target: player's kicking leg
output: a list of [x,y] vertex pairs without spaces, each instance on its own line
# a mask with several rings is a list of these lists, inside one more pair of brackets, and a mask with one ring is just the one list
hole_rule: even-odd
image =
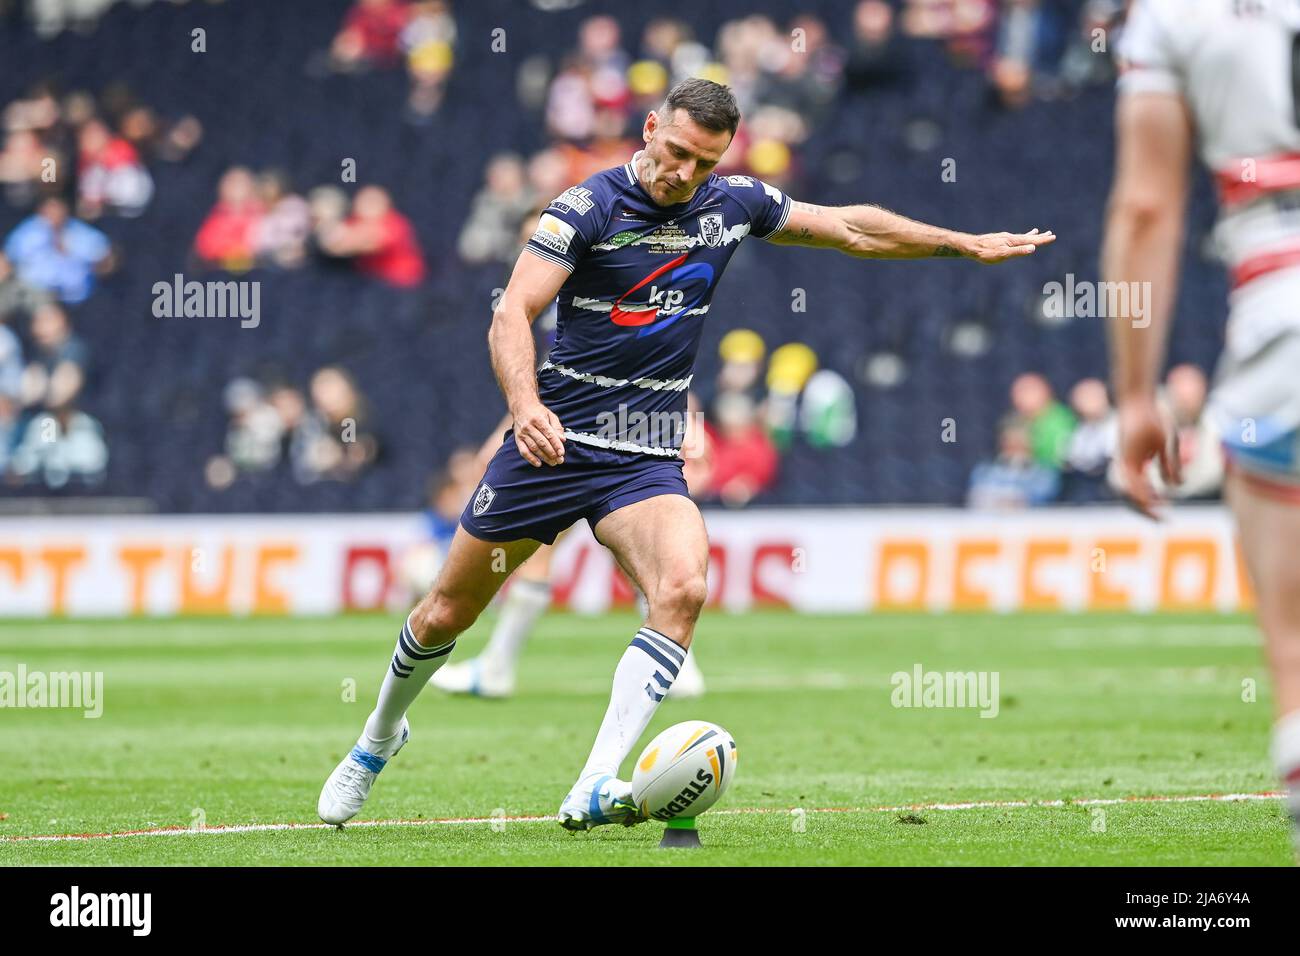
[[1227,496],[1239,526],[1243,551],[1256,595],[1258,620],[1263,633],[1275,687],[1278,720],[1274,727],[1271,747],[1275,768],[1285,787],[1298,855],[1300,851],[1300,565],[1295,558],[1300,552],[1300,484],[1279,484],[1238,468],[1230,472],[1227,482]]
[[632,800],[630,783],[618,779],[619,768],[642,734],[658,706],[680,672],[700,611],[706,601],[708,546],[704,522],[696,505],[686,495],[662,494],[618,508],[597,521],[593,529],[598,541],[608,548],[648,600],[649,612],[645,625],[636,633],[615,669],[610,701],[588,759],[557,814],[562,827],[580,831],[605,823],[635,824],[643,819]]
[[531,539],[505,543],[482,541],[459,528],[432,588],[409,615],[401,631],[374,708],[357,743],[327,779],[319,797],[318,814],[326,823],[341,824],[360,811],[379,773],[410,737],[406,712],[437,669],[448,659],[457,636],[474,622],[510,572],[530,556],[540,543]]

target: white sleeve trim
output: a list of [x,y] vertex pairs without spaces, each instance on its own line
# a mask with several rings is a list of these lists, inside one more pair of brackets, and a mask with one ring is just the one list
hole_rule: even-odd
[[530,242],[525,244],[524,249],[545,260],[563,267],[570,275],[575,269],[577,265],[568,262],[552,254],[537,247]]

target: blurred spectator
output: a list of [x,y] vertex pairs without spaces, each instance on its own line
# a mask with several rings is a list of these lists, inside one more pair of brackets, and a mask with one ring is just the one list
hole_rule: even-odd
[[265,213],[255,225],[253,235],[253,249],[258,260],[284,268],[296,267],[304,261],[308,239],[312,228],[310,208],[306,200],[291,191],[286,178],[282,173],[272,171],[261,174],[257,184],[259,200]]
[[897,84],[905,78],[908,65],[895,25],[894,10],[886,0],[860,0],[853,12],[853,38],[846,67],[848,86],[860,90]]
[[852,387],[840,374],[828,369],[821,369],[811,375],[801,394],[799,420],[801,430],[808,444],[814,448],[843,447],[851,443],[857,433],[856,403]]
[[134,146],[124,138],[113,135],[106,124],[98,119],[92,119],[81,127],[79,134],[78,195],[78,212],[82,217],[93,219],[107,211],[130,217],[138,216],[148,204],[154,192],[153,181],[142,163]]
[[401,47],[406,51],[407,67],[411,82],[407,105],[408,116],[414,119],[424,119],[435,113],[441,104],[447,79],[450,74],[454,59],[453,51],[456,38],[456,26],[448,5],[444,0],[427,0],[412,5],[410,19],[402,31],[400,38]]
[[735,393],[745,394],[756,402],[761,398],[763,362],[766,354],[766,347],[762,337],[750,329],[733,329],[724,335],[719,345],[719,356],[722,362],[716,380],[718,394]]
[[265,208],[257,193],[257,183],[252,173],[245,167],[233,167],[224,173],[218,185],[218,199],[201,226],[195,240],[194,249],[199,258],[206,263],[234,272],[246,271],[253,266],[258,235]]
[[8,129],[4,136],[3,146],[0,150],[0,186],[9,205],[16,207],[27,208],[34,202],[40,190],[47,160],[52,161],[51,170],[56,174],[61,165],[61,155],[43,145],[39,136],[31,129]]
[[393,207],[388,193],[378,186],[367,186],[357,192],[349,218],[320,234],[321,245],[326,254],[353,259],[358,271],[399,287],[412,287],[421,283],[425,275],[424,257],[410,221]]
[[288,427],[277,408],[268,401],[263,389],[257,382],[247,378],[239,378],[229,382],[224,391],[224,400],[229,419],[225,444],[225,454],[209,460],[205,472],[209,484],[216,488],[225,488],[241,473],[263,471],[274,467],[281,459],[282,446]]
[[1014,412],[1027,425],[1032,453],[1036,462],[1052,469],[1059,468],[1067,453],[1075,424],[1074,414],[1055,398],[1050,385],[1042,375],[1030,372],[1022,374],[1015,379],[1011,387],[1011,401]]
[[358,0],[347,13],[339,33],[335,36],[331,48],[332,59],[337,69],[350,70],[365,66],[390,67],[397,62],[399,54],[399,40],[412,10],[405,0]]
[[779,458],[777,449],[763,428],[752,400],[743,394],[734,392],[721,395],[715,403],[716,424],[709,433],[713,468],[708,492],[729,507],[743,507],[756,495],[770,487],[775,480]]
[[324,238],[332,234],[346,219],[349,211],[349,203],[347,194],[341,187],[330,185],[321,185],[310,190],[307,197],[310,227],[310,238],[309,243],[313,252],[320,257],[327,259],[336,258],[324,247]]
[[764,416],[768,433],[779,449],[786,450],[792,442],[798,423],[798,408],[800,395],[818,367],[818,360],[814,351],[804,343],[795,342],[782,345],[773,351],[768,366],[766,380],[768,392],[764,409]]
[[972,470],[967,495],[967,506],[984,509],[1009,509],[1047,504],[1056,498],[1060,483],[1058,471],[1035,460],[1031,447],[1031,426],[1016,415],[1008,415],[999,426],[999,453],[995,461],[980,463]]
[[528,185],[523,161],[516,154],[504,153],[494,157],[487,166],[485,186],[473,198],[470,213],[458,238],[458,249],[463,261],[476,264],[491,261],[506,263],[514,260],[519,250],[518,234],[520,226],[537,200]]
[[26,408],[57,408],[75,403],[84,383],[89,354],[85,343],[75,335],[64,309],[56,303],[45,303],[35,311],[31,324],[31,334],[35,348],[32,358],[23,373],[20,389],[21,403]]
[[1105,383],[1095,378],[1086,378],[1075,384],[1070,393],[1070,405],[1079,421],[1070,439],[1065,464],[1075,471],[1090,476],[1103,475],[1115,451],[1117,439],[1117,421],[1110,404]]
[[3,316],[0,316],[0,398],[14,402],[20,398],[23,373],[24,371],[22,346],[18,337],[5,323]]
[[11,232],[4,245],[4,253],[13,264],[19,277],[31,287],[52,292],[65,302],[74,304],[85,300],[93,290],[96,275],[111,271],[113,264],[111,245],[103,233],[83,222],[70,218],[67,202],[57,197],[49,197],[40,204],[37,213],[24,220]]
[[1060,65],[1061,79],[1068,91],[1091,85],[1099,85],[1111,82],[1115,75],[1114,63],[1108,53],[1111,36],[1123,14],[1123,4],[1117,0],[1086,0],[1077,27],[1072,33]]
[[71,483],[94,485],[103,479],[107,467],[108,451],[101,425],[93,417],[67,404],[32,417],[9,461],[9,476],[20,481],[39,482],[52,489],[59,489]]
[[47,294],[37,291],[18,277],[6,255],[0,252],[0,323],[4,323],[19,313],[31,314],[38,305],[48,299]]
[[378,452],[378,441],[368,429],[368,413],[351,377],[337,365],[319,369],[313,376],[310,387],[310,409],[294,432],[290,449],[294,474],[298,481],[305,484],[321,480],[351,481],[374,462]]
[[20,411],[17,399],[0,392],[0,478],[4,477],[8,471],[13,452],[19,440],[20,434]]

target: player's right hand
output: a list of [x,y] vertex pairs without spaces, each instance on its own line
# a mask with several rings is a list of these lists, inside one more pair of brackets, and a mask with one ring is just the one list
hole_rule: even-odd
[[554,467],[564,461],[564,447],[563,428],[557,416],[539,402],[532,403],[514,412],[514,438],[518,449],[523,458],[535,467],[540,467],[543,462]]
[[1168,488],[1178,484],[1182,481],[1179,455],[1176,446],[1176,434],[1153,399],[1134,399],[1120,402],[1117,410],[1119,434],[1116,456],[1124,492],[1138,512],[1154,520],[1159,520],[1153,507],[1162,501],[1147,474],[1147,466],[1153,459],[1157,460],[1161,477]]

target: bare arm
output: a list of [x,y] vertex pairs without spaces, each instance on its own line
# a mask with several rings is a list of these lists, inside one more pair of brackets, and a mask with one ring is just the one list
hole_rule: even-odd
[[564,269],[525,250],[520,255],[506,289],[494,314],[488,337],[492,366],[514,422],[514,437],[521,455],[536,468],[544,462],[553,466],[563,461],[563,428],[558,418],[539,401],[536,378],[536,357],[531,323],[553,301],[568,275]]
[[[1158,499],[1145,475],[1146,464],[1158,457],[1166,483],[1178,483],[1178,459],[1171,447],[1168,429],[1155,404],[1155,388],[1164,358],[1177,287],[1192,143],[1191,122],[1181,97],[1165,93],[1136,93],[1120,96],[1117,107],[1117,153],[1115,178],[1108,204],[1102,254],[1103,280],[1127,285],[1130,294],[1116,298],[1129,304],[1128,314],[1109,317],[1108,325],[1113,379],[1120,424],[1119,465],[1128,493],[1142,512],[1154,518],[1151,507]],[[1145,303],[1147,313],[1139,318],[1132,314],[1135,301]]]
[[829,207],[794,201],[784,227],[768,239],[774,243],[833,249],[861,258],[911,259],[933,257],[963,257],[986,263],[994,263],[1033,253],[1037,247],[1055,241],[1054,233],[1036,230],[1023,234],[997,233],[975,235],[924,224],[873,205]]

